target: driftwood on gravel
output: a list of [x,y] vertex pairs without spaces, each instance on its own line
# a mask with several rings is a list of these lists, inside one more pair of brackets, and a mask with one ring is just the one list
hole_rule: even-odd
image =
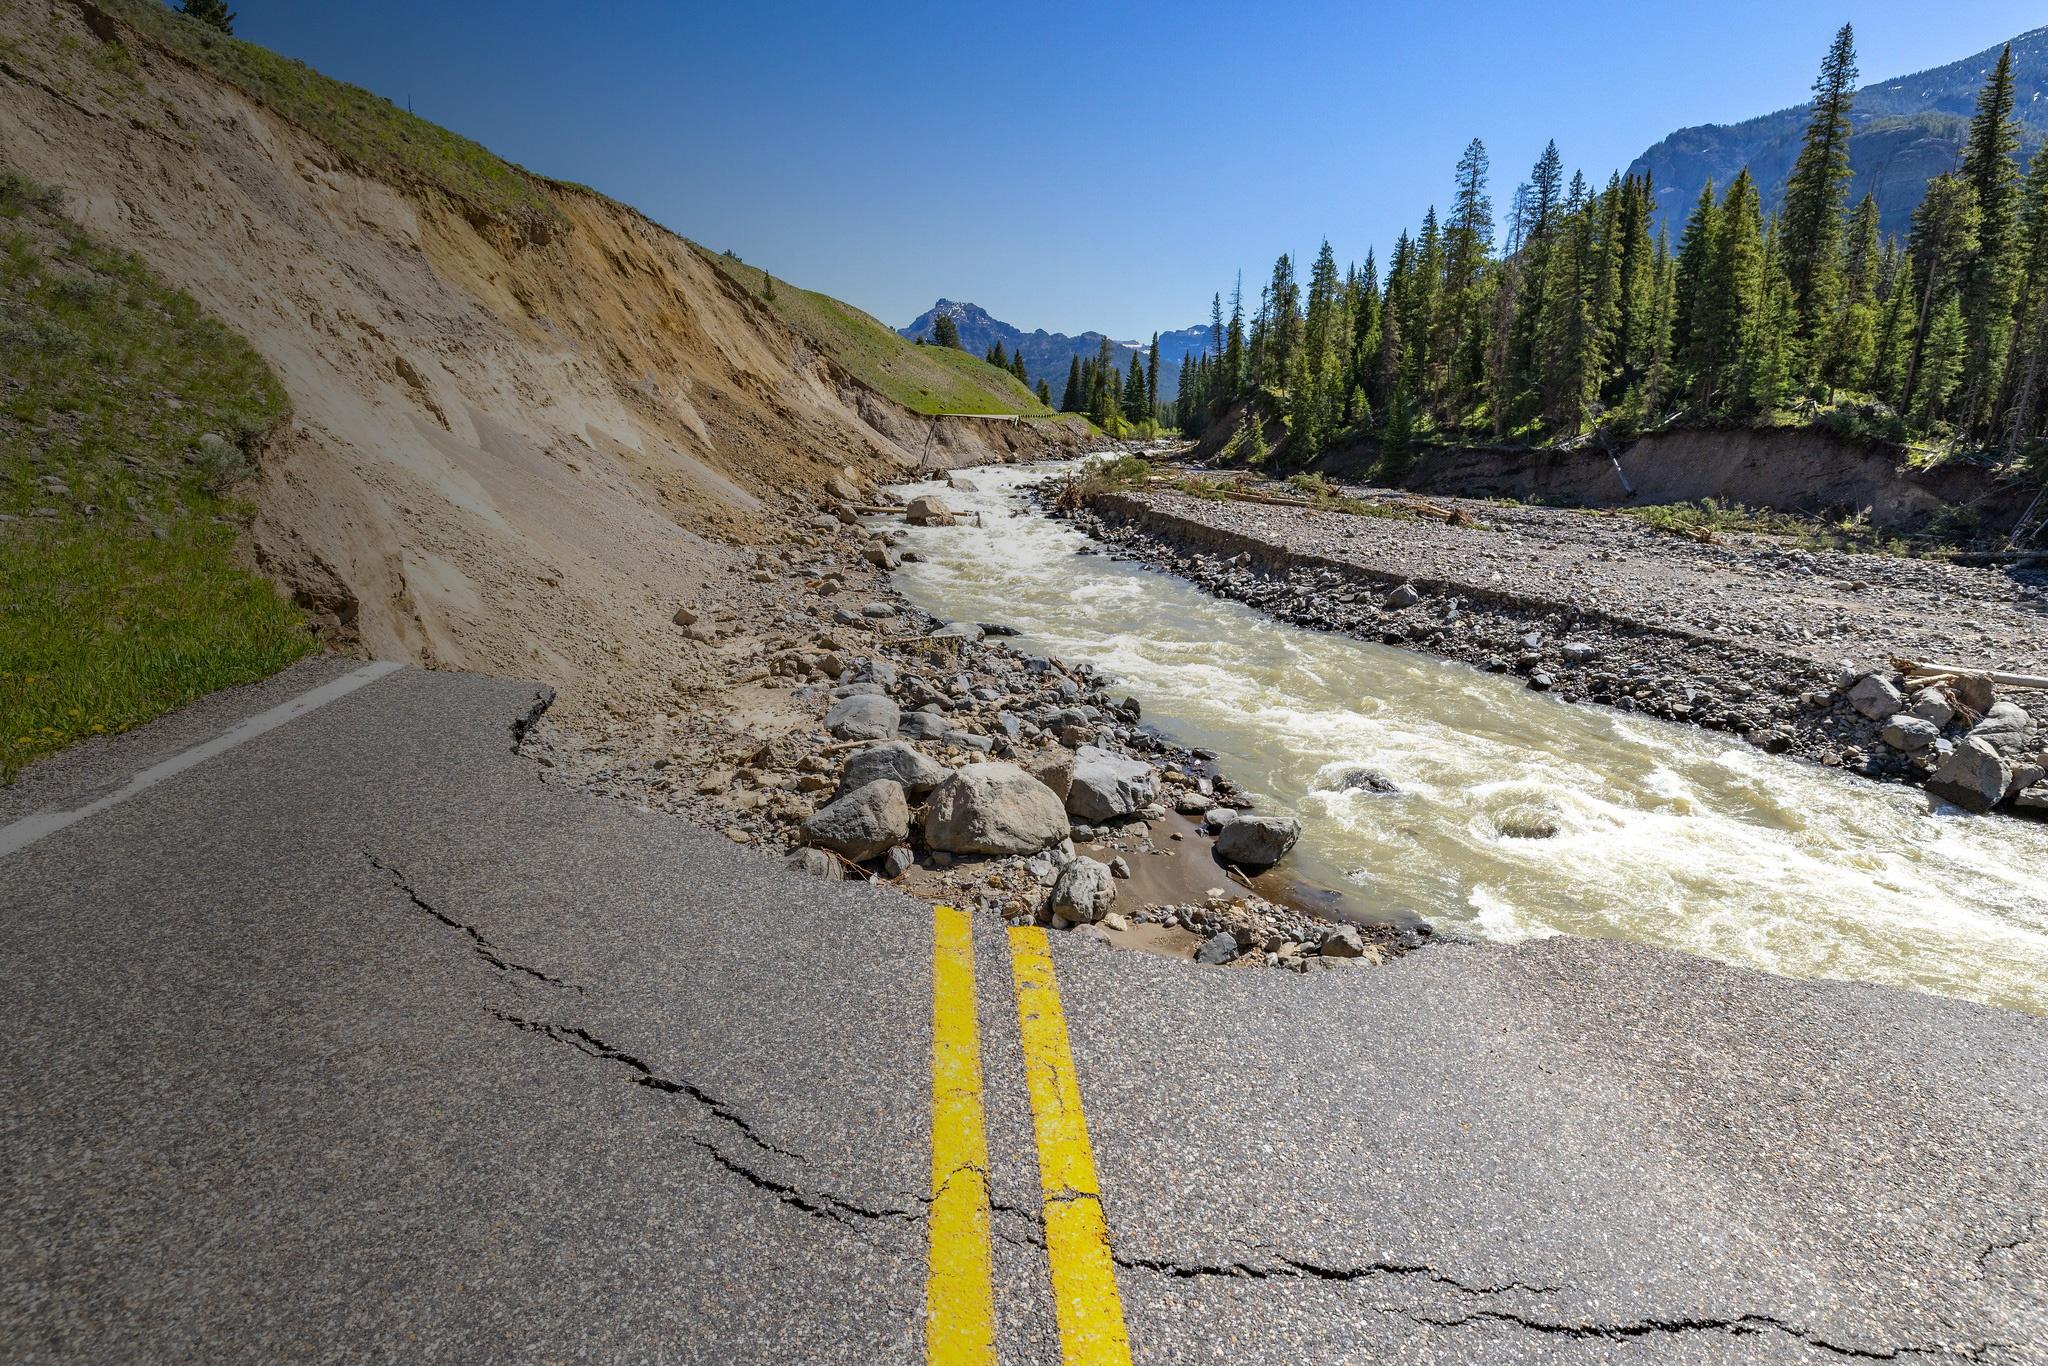
[[1914,660],[1896,657],[1891,662],[1893,667],[1915,686],[1932,686],[1963,678],[1976,678],[2000,687],[2048,692],[2048,676],[1978,668],[1967,665]]

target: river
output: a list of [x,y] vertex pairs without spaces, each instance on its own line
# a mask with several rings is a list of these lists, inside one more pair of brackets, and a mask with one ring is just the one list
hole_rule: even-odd
[[[1161,573],[1084,551],[1093,543],[1072,527],[1033,511],[1022,489],[1070,465],[965,470],[966,491],[935,483],[900,486],[901,494],[936,493],[983,523],[911,529],[907,546],[925,557],[898,570],[897,584],[916,604],[944,619],[1001,622],[1022,631],[1021,647],[1106,669],[1165,734],[1218,752],[1220,767],[1257,797],[1259,809],[1298,815],[1306,828],[1290,863],[1296,875],[1342,889],[1361,915],[1412,910],[1446,931],[1508,943],[1558,933],[1636,940],[1790,976],[1852,979],[1920,989],[2048,1014],[2048,826],[1933,806],[1923,793],[1760,752],[1728,736],[1534,694],[1517,680],[1386,646],[1295,627]],[[1366,767],[1392,780],[1398,794],[1341,789],[1343,777]]]

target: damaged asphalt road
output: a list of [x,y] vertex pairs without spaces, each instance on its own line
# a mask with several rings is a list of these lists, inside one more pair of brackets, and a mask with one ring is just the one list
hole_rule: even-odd
[[[690,826],[556,786],[512,751],[513,725],[536,705],[532,685],[405,669],[0,860],[9,1048],[0,1335],[10,1358],[646,1357],[714,1361],[920,1360],[930,1175],[932,912],[885,889],[806,880]],[[1134,1356],[1140,1361],[2048,1361],[2048,1020],[1869,987],[1787,982],[1636,946],[1555,939],[1511,949],[1444,943],[1376,967],[1303,976],[1210,970],[1057,936],[1053,947]],[[1007,1362],[1058,1360],[1029,1111],[1001,927],[975,922],[999,1350]],[[351,666],[319,660],[32,773],[0,798],[0,822],[79,797]]]

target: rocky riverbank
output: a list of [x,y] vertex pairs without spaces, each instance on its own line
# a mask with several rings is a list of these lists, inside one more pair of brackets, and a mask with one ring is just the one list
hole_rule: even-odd
[[1074,516],[1085,530],[1123,554],[1294,622],[1521,675],[1533,690],[1735,733],[1754,745],[1882,779],[1918,783],[1971,810],[2048,811],[2048,735],[2019,700],[1982,679],[1943,679],[1917,689],[1888,663],[1896,655],[2017,671],[2048,669],[2048,593],[2040,583],[1997,572],[1926,561],[1805,550],[1752,536],[1704,542],[1657,532],[1628,517],[1449,500],[1456,521],[1214,500],[1156,487],[1097,492]]
[[[855,509],[891,507],[890,495],[862,487],[849,471],[800,544],[757,554],[752,571],[717,604],[680,604],[672,621],[681,657],[674,710],[589,732],[537,725],[522,743],[549,780],[697,820],[740,844],[785,851],[791,868],[821,877],[885,879],[917,895],[1210,963],[1264,963],[1298,969],[1379,958],[1421,941],[1427,927],[1345,925],[1289,896],[1279,865],[1300,831],[1294,820],[1261,815],[1211,759],[1144,726],[1136,702],[1115,695],[1095,670],[1015,649],[1001,623],[941,622],[917,610],[888,585],[905,535],[894,515],[862,517]],[[937,498],[903,505],[902,520],[927,523],[956,515]]]

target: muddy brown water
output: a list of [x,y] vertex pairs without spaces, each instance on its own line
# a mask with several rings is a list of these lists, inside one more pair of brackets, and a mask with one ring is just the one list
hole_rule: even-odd
[[[899,571],[897,584],[914,602],[944,619],[1002,622],[1022,631],[1018,646],[1101,667],[1174,739],[1218,751],[1220,767],[1257,796],[1261,809],[1299,815],[1306,831],[1289,863],[1307,881],[1342,888],[1360,913],[1419,913],[1446,931],[1508,943],[1558,933],[1637,940],[1785,975],[1860,980],[1925,990],[2048,1014],[2048,826],[2003,817],[1975,818],[1907,789],[1760,752],[1725,735],[1536,695],[1513,679],[1381,645],[1297,628],[1158,572],[1095,554],[1081,532],[1031,510],[1023,488],[1071,465],[982,468],[958,476],[969,489],[917,483],[899,493],[937,493],[981,523],[911,529],[908,545],[926,558]],[[1394,795],[1347,787],[1346,779],[1368,769],[1392,781]]]

